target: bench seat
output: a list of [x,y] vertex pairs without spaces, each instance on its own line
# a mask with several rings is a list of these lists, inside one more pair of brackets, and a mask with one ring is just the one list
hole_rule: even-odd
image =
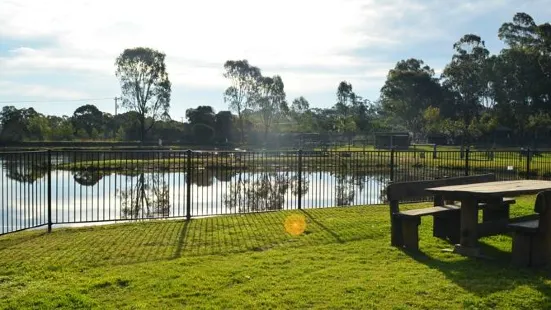
[[512,262],[514,266],[535,267],[543,266],[551,263],[551,191],[543,191],[537,194],[534,208],[535,214],[516,218],[509,222],[508,227],[512,233],[513,240],[512,245]]
[[534,234],[538,232],[539,224],[539,219],[534,219],[536,220],[531,220],[518,222],[509,224],[508,226],[512,231],[519,232],[528,233],[532,233]]
[[[433,236],[448,240],[453,243],[459,242],[460,236],[460,205],[445,201],[441,195],[434,196],[427,192],[426,189],[435,187],[479,183],[496,181],[495,175],[491,174],[447,178],[422,181],[402,182],[397,182],[389,184],[386,189],[387,199],[389,201],[391,226],[391,245],[399,247],[404,247],[411,250],[418,250],[419,238],[418,228],[421,222],[421,217],[426,216],[432,216],[434,221],[433,228]],[[433,207],[401,211],[399,207],[401,201],[410,201],[418,199],[424,199],[433,196]],[[485,204],[479,207],[495,212],[503,213],[502,208],[484,208]],[[513,203],[514,199],[509,199],[507,203],[507,215],[509,203]]]

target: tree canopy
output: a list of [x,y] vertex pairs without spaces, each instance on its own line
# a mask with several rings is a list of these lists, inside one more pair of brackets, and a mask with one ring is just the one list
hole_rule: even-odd
[[245,59],[225,61],[222,73],[228,84],[222,96],[228,110],[218,112],[211,106],[186,107],[187,123],[168,119],[171,94],[171,84],[168,77],[164,53],[145,47],[125,49],[116,60],[116,76],[119,78],[126,112],[115,116],[103,112],[91,103],[78,107],[71,116],[45,116],[30,108],[4,107],[0,112],[0,141],[53,140],[144,140],[166,139],[215,145],[226,144],[248,144],[265,145],[273,134],[294,134],[340,135],[350,138],[355,135],[366,136],[378,131],[409,131],[416,140],[426,140],[430,135],[443,134],[455,143],[495,143],[497,132],[507,132],[507,139],[501,142],[519,145],[533,143],[551,136],[551,24],[537,22],[529,14],[520,12],[497,28],[497,36],[505,45],[498,53],[490,53],[483,38],[473,33],[460,36],[450,48],[450,61],[439,71],[421,59],[413,58],[399,60],[389,70],[378,98],[370,100],[362,96],[362,85],[353,85],[348,80],[335,81],[333,106],[322,108],[316,107],[317,103],[300,95],[288,103],[284,80],[285,75],[264,75],[260,68],[251,64]]
[[[122,107],[138,113],[138,119],[140,126],[141,141],[144,141],[148,131],[158,119],[168,119],[171,93],[171,85],[166,68],[165,61],[165,54],[150,48],[138,47],[137,48],[125,49],[116,60],[116,76],[119,78],[123,97],[122,103]],[[150,120],[150,125],[146,127],[146,120]]]

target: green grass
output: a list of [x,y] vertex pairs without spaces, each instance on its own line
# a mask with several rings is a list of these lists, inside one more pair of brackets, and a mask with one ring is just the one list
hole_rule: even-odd
[[[482,238],[483,252],[495,258],[491,260],[470,259],[441,250],[452,247],[447,243],[431,236],[431,218],[424,218],[420,227],[420,247],[423,253],[415,255],[390,246],[388,210],[386,205],[297,211],[289,211],[198,219],[188,221],[160,221],[70,229],[55,229],[50,235],[40,231],[22,232],[0,237],[0,309],[50,308],[145,309],[279,308],[296,309],[310,308],[335,309],[549,309],[551,305],[551,270],[514,269],[509,265],[511,238],[507,236]],[[295,213],[306,218],[307,226],[304,234],[294,237],[285,232],[284,220]],[[533,197],[518,198],[512,210],[515,215],[532,213]]]

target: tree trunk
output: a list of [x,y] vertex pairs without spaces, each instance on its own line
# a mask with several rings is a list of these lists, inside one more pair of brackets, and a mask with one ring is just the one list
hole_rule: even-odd
[[140,115],[140,134],[141,139],[140,143],[143,147],[143,145],[145,141],[145,122],[145,115]]
[[269,126],[265,126],[264,133],[264,146],[267,147],[268,138]]
[[239,117],[240,135],[240,144],[243,145],[244,141],[244,125],[243,118],[241,113],[239,113]]

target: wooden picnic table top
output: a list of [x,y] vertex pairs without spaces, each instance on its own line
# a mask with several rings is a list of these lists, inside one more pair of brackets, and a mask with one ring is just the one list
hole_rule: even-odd
[[473,197],[480,198],[490,198],[508,196],[516,196],[526,194],[533,194],[545,190],[551,189],[551,181],[533,180],[515,180],[513,181],[498,181],[461,185],[445,186],[425,189],[426,191],[431,193],[459,199],[464,198],[469,198]]

